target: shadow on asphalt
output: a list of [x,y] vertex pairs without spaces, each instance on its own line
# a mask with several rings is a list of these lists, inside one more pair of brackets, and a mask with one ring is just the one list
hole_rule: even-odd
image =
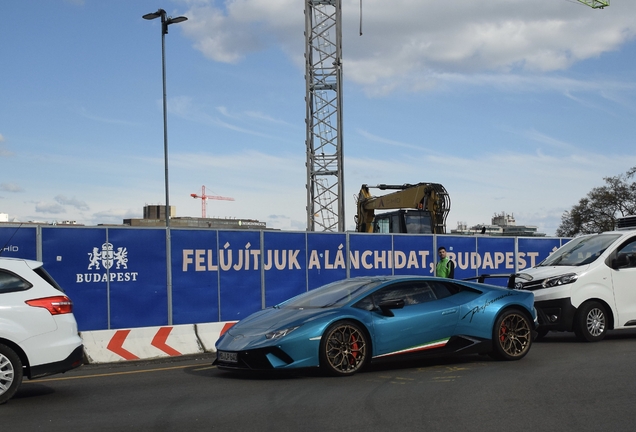
[[12,399],[23,399],[35,397],[39,397],[55,393],[54,389],[48,386],[41,384],[32,383],[27,384],[29,380],[25,380],[21,386],[17,390],[15,394]]
[[[398,360],[367,365],[364,369],[353,375],[385,371],[393,371],[431,367],[438,366],[472,364],[487,362],[495,362],[487,355],[469,355],[471,356],[446,357],[442,358],[411,360]],[[287,380],[319,377],[340,379],[346,377],[334,377],[327,374],[318,368],[312,368],[310,369],[305,369],[281,371],[256,371],[234,370],[226,370],[212,369],[211,375],[217,378],[235,380]]]
[[[578,340],[573,332],[549,332],[546,336],[538,340],[534,341],[534,343],[575,343],[586,344],[591,342],[583,342]],[[604,340],[632,340],[636,339],[636,329],[623,329],[621,330],[612,330],[608,332]]]

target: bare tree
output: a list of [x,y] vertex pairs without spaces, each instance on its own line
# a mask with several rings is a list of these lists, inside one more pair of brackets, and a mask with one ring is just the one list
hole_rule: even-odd
[[614,229],[617,218],[636,214],[636,182],[630,182],[636,173],[636,167],[633,167],[625,173],[614,177],[604,177],[605,185],[593,189],[573,207],[562,215],[561,223],[556,232],[557,237],[571,237],[581,234],[595,233]]

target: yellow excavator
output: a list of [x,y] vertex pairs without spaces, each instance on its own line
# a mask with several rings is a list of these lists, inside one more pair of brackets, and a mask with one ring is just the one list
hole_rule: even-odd
[[[355,218],[357,232],[378,233],[444,234],[446,230],[446,220],[450,207],[450,197],[443,185],[435,183],[420,183],[416,184],[390,185],[382,184],[375,186],[370,186],[363,184],[357,198],[357,214]],[[398,190],[379,197],[372,196],[369,189],[376,188],[382,190]],[[376,214],[375,210],[396,210]]]

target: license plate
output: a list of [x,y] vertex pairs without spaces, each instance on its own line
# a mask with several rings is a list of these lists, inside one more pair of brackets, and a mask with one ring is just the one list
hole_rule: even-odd
[[216,354],[218,355],[218,360],[221,362],[237,363],[238,362],[238,358],[237,353],[233,352],[228,352],[220,351]]

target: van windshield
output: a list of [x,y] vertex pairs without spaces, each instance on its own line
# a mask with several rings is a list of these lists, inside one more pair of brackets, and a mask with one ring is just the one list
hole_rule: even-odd
[[576,238],[572,240],[559,249],[543,261],[537,266],[579,266],[588,264],[596,260],[606,249],[609,246],[621,236],[620,234],[598,234],[600,235],[587,236]]

